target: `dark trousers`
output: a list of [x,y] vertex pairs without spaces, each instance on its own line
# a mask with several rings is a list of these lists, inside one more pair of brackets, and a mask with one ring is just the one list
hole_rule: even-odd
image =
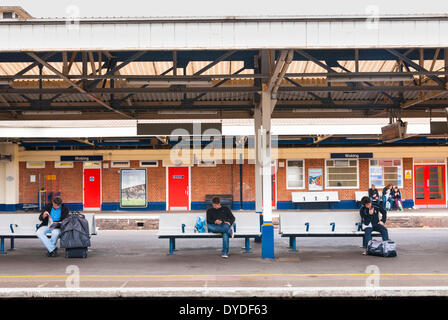
[[364,229],[365,235],[364,233],[363,242],[363,247],[366,248],[369,241],[372,240],[372,231],[376,231],[380,232],[382,237],[383,241],[389,240],[388,232],[387,228],[379,224],[376,224],[371,227],[368,227]]

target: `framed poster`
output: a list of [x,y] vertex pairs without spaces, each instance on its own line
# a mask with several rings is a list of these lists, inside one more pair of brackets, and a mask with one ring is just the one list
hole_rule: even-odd
[[140,207],[147,207],[147,199],[146,192],[147,188],[146,183],[146,169],[122,169],[120,176],[120,207],[128,208],[133,207],[133,208]]
[[308,190],[323,190],[323,169],[317,168],[319,169],[314,168],[310,168],[309,170],[308,168]]

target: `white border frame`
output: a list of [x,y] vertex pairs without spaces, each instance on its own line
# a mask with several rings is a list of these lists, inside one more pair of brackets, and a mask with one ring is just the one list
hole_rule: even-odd
[[[352,189],[354,190],[359,189],[360,181],[359,162],[360,159],[357,158],[353,159],[354,158],[346,159],[336,159],[328,158],[326,159],[325,160],[324,165],[325,175],[324,173],[325,181],[325,190],[330,189],[328,190]],[[351,161],[356,160],[357,166],[357,185],[354,187],[340,186],[342,187],[329,187],[328,184],[327,163],[326,165],[327,160],[333,160],[331,161],[340,160],[344,160]],[[369,174],[370,176],[370,171]]]
[[[102,181],[103,183],[102,174],[102,162],[100,161],[88,161],[91,162],[97,162],[101,164],[98,166],[85,167],[85,162],[83,162],[83,187],[83,211],[101,211],[102,201]],[[99,169],[100,171],[100,204],[99,208],[86,208],[85,205],[85,187],[84,183],[85,173],[84,169]]]
[[[148,208],[148,170],[145,168],[121,168],[120,171],[120,197],[119,203],[120,209],[124,209],[129,208],[127,209],[142,208]],[[124,170],[144,170],[145,172],[145,206],[122,206],[122,171]]]
[[[130,168],[130,160],[111,160],[110,164],[110,168]],[[127,162],[127,165],[114,165],[114,162]]]
[[[173,165],[169,166],[166,166],[166,211],[171,211],[169,208],[169,168],[172,167],[186,167],[188,168],[189,182],[188,180],[189,185],[188,186],[188,190],[189,202],[187,210],[189,213],[191,210],[191,166],[182,166],[184,165],[178,166]],[[174,211],[182,211],[180,210],[171,210]]]
[[[399,186],[400,190],[404,188],[404,179],[405,181],[403,162],[403,158],[370,158],[369,161],[369,169],[368,173],[369,179],[369,188],[371,187],[372,183],[371,184],[370,172],[370,168],[371,166],[370,161],[373,160],[400,160],[401,162],[401,171],[402,181],[402,185]],[[381,188],[384,188],[386,186],[381,186]],[[384,179],[383,177],[383,181],[384,183]],[[375,186],[377,187],[376,184]]]
[[[160,167],[159,166],[159,160],[140,160],[139,163],[139,167],[144,168]],[[156,165],[141,165],[143,164],[141,163],[147,161],[155,161],[156,163]]]
[[[285,159],[286,179],[286,190],[306,190],[306,179],[305,168],[306,164],[305,159]],[[303,183],[303,187],[289,187],[288,184],[288,161],[302,161],[303,163],[302,169]]]
[[[417,208],[448,208],[448,169],[447,158],[443,157],[439,158],[435,157],[414,157],[416,158],[412,158],[412,162],[413,186],[412,195],[414,203],[414,207]],[[446,199],[445,197],[446,202],[445,205],[418,205],[414,202],[416,201],[415,196],[415,166],[418,165],[442,165],[442,163],[415,163],[415,160],[430,160],[433,159],[443,159],[444,161],[443,165],[445,165],[445,187]]]

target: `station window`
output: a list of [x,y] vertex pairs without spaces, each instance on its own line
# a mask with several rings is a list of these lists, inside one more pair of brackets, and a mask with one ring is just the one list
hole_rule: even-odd
[[358,188],[358,160],[347,160],[343,159],[341,160],[326,160],[326,188]]
[[31,169],[38,169],[45,168],[45,161],[27,161],[26,164],[26,168]]
[[130,167],[130,161],[111,161],[111,167],[114,168],[126,167]]
[[55,168],[72,168],[74,167],[74,163],[73,162],[69,162],[55,161]]
[[217,163],[216,164],[216,160],[200,160],[197,165],[199,166],[197,167],[216,167]]
[[371,159],[370,162],[370,185],[373,184],[377,187],[383,187],[389,184],[396,186],[403,187],[402,171],[402,163],[401,159]]
[[287,160],[286,177],[287,175],[287,189],[303,189],[304,187],[304,161],[302,160]]
[[158,160],[142,160],[144,161],[140,161],[140,167],[158,167]]

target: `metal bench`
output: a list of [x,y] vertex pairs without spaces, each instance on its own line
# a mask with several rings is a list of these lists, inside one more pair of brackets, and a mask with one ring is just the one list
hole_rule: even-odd
[[[14,250],[14,240],[17,238],[37,238],[36,231],[41,222],[39,219],[39,214],[0,214],[0,254],[5,254],[4,245],[5,239],[8,238],[10,239],[10,250]],[[86,218],[89,224],[89,233],[92,235],[96,235],[96,231],[95,214],[83,214]]]
[[[219,238],[223,236],[218,233],[201,233],[195,232],[195,225],[198,216],[206,217],[206,213],[169,213],[165,214],[161,214],[159,220],[158,239],[169,239],[169,255],[174,254],[175,249],[175,242],[176,238],[194,238],[198,239]],[[245,238],[245,253],[250,253],[250,238],[261,237],[259,214],[251,212],[247,213],[241,212],[232,213],[235,217],[235,222],[232,227],[234,231],[234,238]]]
[[[328,212],[283,212],[279,213],[279,234],[283,237],[290,237],[290,250],[297,253],[296,244],[296,237],[363,237],[365,232],[361,230],[361,224],[359,212],[355,211],[351,212],[338,212],[330,211]],[[380,232],[372,232],[372,236],[380,236]]]

